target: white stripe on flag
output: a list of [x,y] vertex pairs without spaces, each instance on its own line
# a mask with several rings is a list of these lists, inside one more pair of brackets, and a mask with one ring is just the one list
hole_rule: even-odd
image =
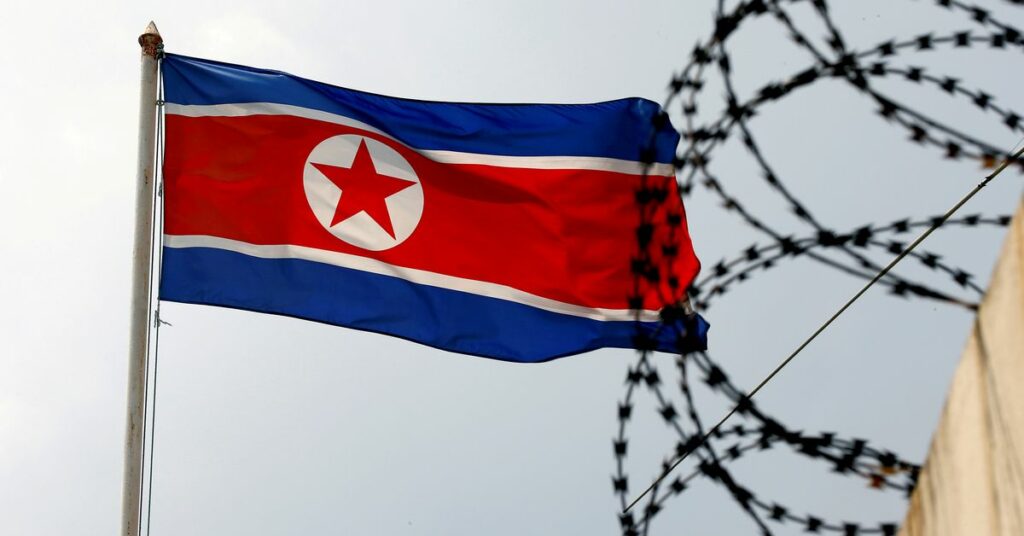
[[[412,148],[429,159],[442,163],[487,165],[497,167],[532,169],[570,169],[606,171],[634,175],[643,174],[644,166],[639,162],[612,158],[568,156],[508,156],[436,150],[420,150]],[[323,111],[285,104],[259,102],[247,103],[208,105],[186,105],[165,103],[166,114],[190,117],[239,117],[259,115],[286,115],[327,122],[373,132],[393,140],[401,142],[385,132],[352,118]],[[654,176],[671,176],[675,173],[671,164],[657,163],[648,167],[648,174]]]

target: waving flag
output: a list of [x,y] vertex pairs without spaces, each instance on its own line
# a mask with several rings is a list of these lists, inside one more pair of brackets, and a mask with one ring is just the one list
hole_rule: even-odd
[[[400,99],[340,88],[281,73],[168,54],[162,64],[165,93],[165,232],[160,299],[286,315],[397,336],[447,350],[513,361],[536,362],[601,347],[633,347],[638,332],[664,350],[679,350],[678,331],[660,329],[659,309],[677,302],[699,268],[689,238],[670,163],[679,137],[667,122],[654,135],[654,164],[645,178],[639,150],[650,141],[657,104],[637,98],[583,105],[442,103]],[[641,218],[635,195],[643,187],[658,186],[669,198],[652,217],[654,242],[676,252],[659,283],[637,286],[631,263],[638,251],[636,228]],[[705,324],[691,325],[685,344],[701,347]]]

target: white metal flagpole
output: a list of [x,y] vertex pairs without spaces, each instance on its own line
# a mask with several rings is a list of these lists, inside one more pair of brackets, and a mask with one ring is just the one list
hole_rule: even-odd
[[157,77],[158,55],[162,39],[155,24],[151,21],[138,40],[141,47],[141,89],[139,115],[138,154],[138,168],[136,184],[136,201],[129,353],[127,413],[122,499],[123,497],[121,536],[140,536],[140,525],[144,432],[143,427],[147,357],[147,341],[150,333],[151,285],[151,267],[155,165],[156,118],[158,91]]

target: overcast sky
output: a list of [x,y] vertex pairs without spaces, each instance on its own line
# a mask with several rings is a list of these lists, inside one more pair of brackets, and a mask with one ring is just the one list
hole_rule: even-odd
[[[588,102],[634,95],[661,100],[669,77],[712,29],[712,0],[618,2],[609,0],[245,2],[14,2],[0,16],[0,99],[7,104],[0,127],[0,535],[113,535],[120,525],[139,53],[135,39],[151,18],[157,22],[169,51],[286,71],[351,88],[420,99],[496,102]],[[618,529],[611,442],[631,351],[605,350],[540,365],[519,365],[451,354],[383,336],[266,315],[167,303],[161,335],[152,534],[433,534],[615,534]],[[972,317],[963,310],[935,303],[897,299],[876,288],[759,395],[762,407],[794,428],[862,438],[921,462]],[[984,174],[975,162],[943,160],[940,150],[906,144],[906,134],[873,114],[875,105],[837,81],[826,81],[762,111],[751,124],[780,175],[823,222],[842,231],[873,222],[941,214]],[[745,283],[710,309],[712,354],[742,388],[753,385],[861,285],[860,281],[798,259]],[[899,521],[907,502],[780,450],[737,462],[735,475],[766,499],[834,520]],[[852,48],[865,49],[889,38],[976,28],[964,17],[924,1],[835,2],[834,11]],[[922,66],[982,88],[1007,108],[1022,111],[1020,50],[943,49],[896,61]],[[812,59],[791,44],[775,22],[749,22],[731,42],[739,94],[808,67]],[[705,481],[671,502],[651,533],[754,534],[754,528],[719,487]],[[715,154],[714,171],[749,208],[787,233],[809,234],[759,178],[755,162],[734,142]],[[697,251],[708,267],[762,239],[700,189],[687,204]],[[1012,147],[1020,138],[966,101],[894,79],[878,86],[1000,147]],[[647,395],[641,395],[629,433],[631,491],[640,490],[675,444]],[[940,231],[925,246],[986,281],[1003,235],[1002,228]],[[1013,171],[980,194],[964,212],[1010,213],[1021,198],[1021,176]],[[963,296],[971,294],[913,263],[900,271]],[[1002,1],[986,0],[1008,22],[1024,27],[1024,12]],[[805,6],[788,7],[812,37],[825,35]],[[723,400],[702,393],[701,412],[710,421],[727,408]],[[721,106],[721,85],[712,80],[707,91],[707,121]],[[661,369],[667,385],[678,383],[668,355]]]

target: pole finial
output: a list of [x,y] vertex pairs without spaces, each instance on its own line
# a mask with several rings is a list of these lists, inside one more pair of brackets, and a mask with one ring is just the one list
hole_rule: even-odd
[[154,22],[150,21],[143,34],[139,36],[138,41],[142,49],[142,54],[146,56],[156,57],[159,45],[163,42],[161,35]]

